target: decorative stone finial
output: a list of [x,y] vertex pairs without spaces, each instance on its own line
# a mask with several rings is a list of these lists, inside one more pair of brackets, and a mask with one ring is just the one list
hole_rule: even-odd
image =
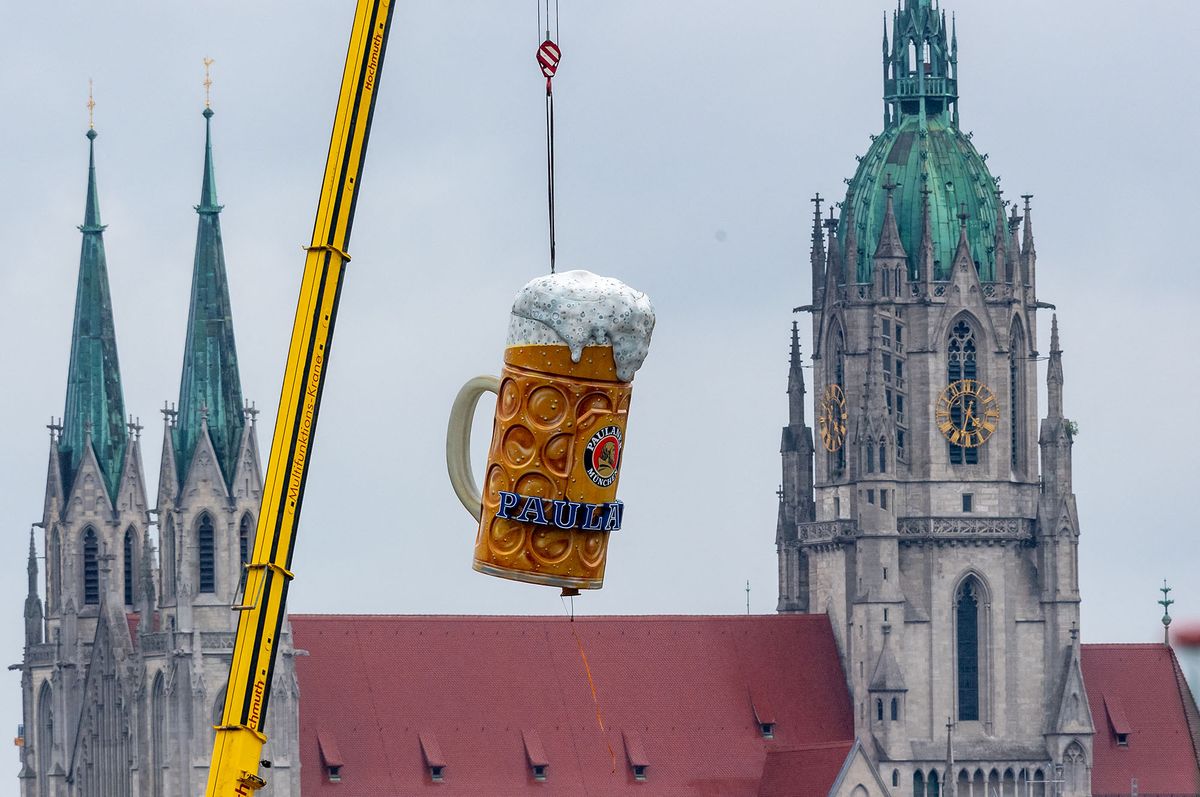
[[1169,645],[1170,641],[1169,634],[1169,629],[1172,619],[1169,613],[1169,608],[1175,601],[1169,598],[1169,593],[1173,590],[1167,584],[1164,578],[1163,587],[1158,589],[1163,593],[1163,599],[1156,602],[1163,606],[1164,612],[1162,619],[1162,623],[1164,627],[1164,643]]

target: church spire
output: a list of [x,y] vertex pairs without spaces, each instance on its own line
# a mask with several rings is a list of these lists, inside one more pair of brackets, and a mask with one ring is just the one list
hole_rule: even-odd
[[882,187],[887,194],[884,219],[874,257],[878,258],[907,259],[907,255],[901,240],[895,215],[893,195],[895,189],[899,187],[889,174]]
[[1036,293],[1036,264],[1037,256],[1032,225],[1032,214],[1031,205],[1032,195],[1022,195],[1024,202],[1024,231],[1022,248],[1021,252],[1023,269],[1026,282]]
[[789,404],[789,421],[792,426],[801,427],[806,425],[805,412],[805,398],[806,390],[803,373],[803,361],[799,344],[798,323],[793,320],[788,384]]
[[42,604],[38,594],[38,570],[33,530],[31,527],[30,534],[27,569],[28,575],[28,590],[25,605],[25,637],[27,646],[42,643],[42,631],[43,615]]
[[1052,317],[1050,352],[1047,377],[1048,403],[1047,418],[1057,420],[1063,418],[1063,392],[1064,377],[1062,363],[1062,352],[1060,346],[1057,317],[1055,313]]
[[1007,220],[1008,236],[1007,252],[1012,273],[1012,282],[1015,289],[1026,284],[1023,267],[1021,268],[1020,246],[1018,234],[1021,225],[1021,221],[1015,201],[1011,205],[1011,213]]
[[1004,210],[1005,203],[998,195],[997,216],[993,247],[994,253],[994,263],[993,278],[1012,284],[1014,272],[1012,264],[1007,255],[1007,221]]
[[178,407],[178,421],[174,429],[177,472],[181,480],[185,478],[194,451],[206,428],[226,482],[231,482],[244,424],[241,390],[219,217],[222,207],[217,200],[211,138],[212,109],[206,107],[203,113],[205,120],[205,150],[200,203],[195,209],[199,217],[186,341]]
[[89,127],[89,168],[84,220],[80,228],[82,240],[63,426],[59,447],[65,488],[68,492],[89,444],[93,449],[110,497],[115,499],[127,441],[123,395],[117,352],[103,237],[105,226],[101,223],[96,176],[94,142],[98,134]]
[[814,213],[812,233],[812,245],[810,254],[812,275],[812,292],[814,304],[819,304],[821,293],[824,287],[826,253],[825,248],[824,234],[822,228],[821,204],[823,199],[818,192],[813,199],[814,207]]
[[918,265],[920,273],[920,278],[925,284],[927,293],[931,293],[930,285],[937,279],[935,272],[936,264],[935,245],[933,238],[932,226],[930,212],[930,192],[926,187],[921,190],[922,198],[922,234],[918,258]]

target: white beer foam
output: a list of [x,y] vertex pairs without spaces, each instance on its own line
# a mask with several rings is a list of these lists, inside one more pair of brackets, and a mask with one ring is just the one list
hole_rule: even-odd
[[614,278],[602,277],[584,270],[576,270],[536,278],[524,286],[516,296],[511,314],[507,345],[568,345],[574,363],[580,361],[584,347],[590,345],[612,345],[618,379],[629,383],[646,358],[655,321],[654,311],[647,296]]

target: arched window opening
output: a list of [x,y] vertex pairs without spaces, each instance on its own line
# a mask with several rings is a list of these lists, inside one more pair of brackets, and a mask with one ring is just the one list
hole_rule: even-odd
[[923,774],[920,770],[914,771],[913,780],[913,793],[914,797],[925,797],[926,793],[925,786],[925,779]]
[[878,455],[879,471],[884,474],[887,470],[887,461],[885,444],[882,440],[878,446]]
[[931,770],[928,777],[926,797],[939,797],[940,791],[938,774],[936,770]]
[[198,526],[197,542],[198,546],[198,567],[199,571],[198,588],[198,593],[215,593],[215,550],[214,529],[211,517],[206,513],[201,516]]
[[166,697],[163,675],[160,673],[155,676],[151,697],[150,770],[150,797],[165,797],[164,778],[163,770],[167,763],[166,748]]
[[168,515],[161,537],[160,568],[160,575],[161,581],[160,588],[164,598],[174,597],[176,586],[176,540],[174,518]]
[[1035,771],[1032,792],[1035,797],[1046,797],[1046,783],[1044,771],[1040,769]]
[[894,769],[892,775],[892,787],[899,787],[900,775],[899,771]]
[[980,672],[979,639],[980,589],[974,578],[966,580],[960,588],[956,597],[957,674],[958,716],[959,721],[979,721]]
[[866,446],[867,472],[870,473],[875,473],[875,465],[874,448],[869,442]]
[[876,712],[876,720],[882,722],[884,718],[884,710],[883,703],[882,699],[876,699],[876,704],[875,708]]
[[1077,742],[1072,742],[1064,754],[1063,763],[1063,777],[1066,794],[1080,794],[1085,793],[1088,785],[1087,778],[1085,756],[1083,749]]
[[899,702],[897,697],[892,697],[890,705],[890,719],[893,721],[899,721]]
[[1026,356],[1024,338],[1019,319],[1014,319],[1010,336],[1009,374],[1010,386],[1009,406],[1010,412],[1010,425],[1011,467],[1014,472],[1021,472],[1024,468],[1024,436],[1022,432],[1024,425],[1024,408],[1025,382],[1024,377]]
[[49,797],[49,773],[52,767],[52,760],[54,729],[53,690],[49,683],[43,683],[38,695],[36,734],[34,738],[37,766],[38,797]]
[[[975,334],[970,325],[964,320],[960,319],[951,330],[948,346],[947,384],[952,384],[961,380],[975,380],[977,376],[977,350]],[[949,457],[951,464],[977,464],[979,452],[978,447],[966,447],[949,442]],[[961,401],[953,402],[950,407],[950,420],[954,427],[961,429],[964,423],[964,416],[968,410],[975,411],[972,398],[966,397]]]
[[124,537],[123,556],[124,602],[127,607],[131,607],[134,603],[135,587],[135,561],[136,555],[135,550],[135,531],[131,526],[126,532]]
[[215,726],[222,724],[223,712],[227,694],[227,686],[221,689],[214,702],[212,712],[212,724]]
[[83,541],[83,581],[84,605],[99,605],[99,591],[98,543],[96,532],[89,526],[84,532]]
[[239,546],[240,562],[244,565],[249,563],[252,552],[252,544],[254,532],[249,513],[242,516],[239,526]]

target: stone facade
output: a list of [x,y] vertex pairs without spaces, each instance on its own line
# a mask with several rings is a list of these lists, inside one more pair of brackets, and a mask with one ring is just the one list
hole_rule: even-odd
[[[885,127],[851,181],[840,219],[822,220],[819,196],[812,231],[812,322],[817,444],[805,417],[803,365],[794,326],[777,543],[780,562],[779,611],[829,612],[855,706],[856,730],[884,779],[906,794],[1026,794],[1026,784],[1062,779],[1062,791],[1033,784],[1035,794],[1089,795],[1092,728],[1079,662],[1078,526],[1070,469],[1073,426],[1063,415],[1063,370],[1056,319],[1049,352],[1049,407],[1038,422],[1037,331],[1036,255],[1029,198],[1007,216],[999,186],[957,122],[957,37],[929,2],[910,0],[894,14],[892,46],[884,39]],[[947,210],[958,206],[958,224],[946,224]]]
[[[94,165],[90,170],[66,412],[61,423],[51,425],[49,468],[41,528],[45,553],[45,601],[39,589],[36,550],[31,536],[22,677],[24,729],[20,778],[22,797],[164,797],[204,792],[216,724],[220,723],[238,616],[230,607],[241,602],[242,566],[253,546],[262,479],[253,410],[243,409],[233,346],[210,146],[206,146],[205,170],[184,373],[179,406],[197,408],[192,418],[167,408],[156,509],[147,502],[141,451],[141,427],[125,420],[103,246]],[[289,632],[283,636],[268,708],[269,740],[263,756],[272,763],[272,794],[299,794],[298,691]],[[235,442],[223,462],[214,446],[214,439]],[[214,394],[228,400],[210,413]],[[153,547],[151,527],[157,527],[158,549]],[[187,441],[187,455],[180,455],[179,440]]]

